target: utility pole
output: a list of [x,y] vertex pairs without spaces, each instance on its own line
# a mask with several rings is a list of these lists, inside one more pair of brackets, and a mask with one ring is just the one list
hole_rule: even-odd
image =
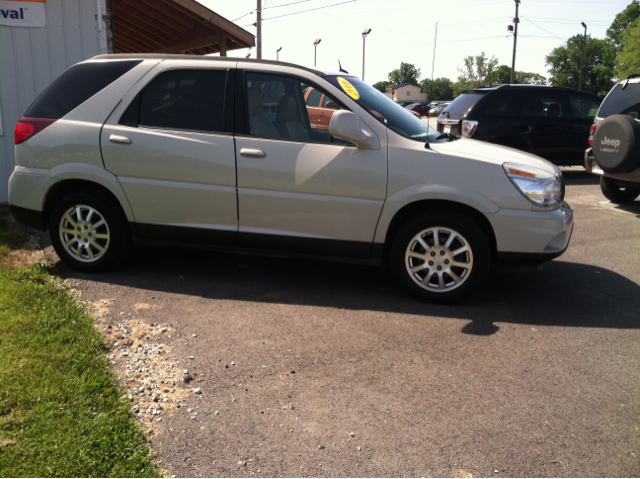
[[256,9],[257,16],[257,20],[256,24],[257,28],[257,59],[262,59],[262,33],[261,0],[257,0],[257,11]]
[[515,0],[516,11],[515,16],[513,20],[515,26],[514,33],[514,42],[513,49],[512,66],[510,80],[511,85],[514,83],[515,73],[516,51],[517,40],[518,26],[519,22],[518,11],[519,5],[521,0]]
[[430,98],[433,96],[433,80],[435,63],[436,47],[437,37],[438,23],[436,22],[435,28],[434,47],[433,51],[432,68],[432,69],[430,91],[431,94],[429,99],[428,97],[428,102],[432,102],[434,98]]
[[362,81],[364,81],[365,71],[365,39],[367,35],[371,32],[371,28],[368,28],[362,32],[363,44],[363,54],[362,73]]
[[587,25],[583,22],[581,23],[584,28],[584,36],[582,41],[581,58],[579,77],[579,83],[578,90],[580,91],[582,90],[583,82],[583,73],[584,57],[586,40],[587,30]]

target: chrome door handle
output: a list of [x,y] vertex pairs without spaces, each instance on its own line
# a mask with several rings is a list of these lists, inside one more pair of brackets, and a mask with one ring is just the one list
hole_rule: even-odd
[[255,157],[266,157],[266,153],[262,150],[258,149],[245,148],[241,148],[240,153],[242,156]]
[[128,144],[132,144],[132,140],[129,138],[125,136],[115,135],[111,134],[113,135],[110,135],[109,140],[113,143]]

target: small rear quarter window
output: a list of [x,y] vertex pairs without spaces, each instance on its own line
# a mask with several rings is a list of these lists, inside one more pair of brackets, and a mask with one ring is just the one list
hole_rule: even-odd
[[78,64],[71,67],[64,72],[57,78],[41,93],[27,110],[24,116],[40,118],[59,119],[63,117],[140,63],[142,60],[123,61],[90,62]]

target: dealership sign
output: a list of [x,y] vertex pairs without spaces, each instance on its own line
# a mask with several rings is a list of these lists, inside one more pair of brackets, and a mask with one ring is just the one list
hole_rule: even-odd
[[0,25],[19,27],[44,27],[46,24],[45,0],[0,0]]

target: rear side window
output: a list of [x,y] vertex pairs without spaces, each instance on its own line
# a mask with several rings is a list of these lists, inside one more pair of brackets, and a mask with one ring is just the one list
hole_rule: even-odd
[[309,87],[310,91],[308,96],[307,98],[306,105],[312,107],[318,107],[322,96],[322,93],[316,89]]
[[202,131],[209,132],[225,132],[225,95],[227,76],[227,70],[200,70],[186,69],[168,71],[159,75],[136,97],[122,117],[120,123],[132,126],[141,126],[166,129]]
[[640,117],[640,83],[628,83],[624,91],[621,84],[617,84],[606,97],[602,104],[598,113],[598,117],[603,118],[617,114],[627,114],[635,112]]
[[85,63],[72,66],[64,72],[44,90],[27,110],[24,116],[37,118],[60,119],[140,63],[142,59],[132,61],[114,61]]
[[482,110],[481,114],[489,116],[517,116],[521,114],[524,98],[524,96],[521,92],[513,90],[504,90],[502,91],[498,91],[487,97],[487,101],[483,102],[481,110]]
[[450,115],[457,116],[462,116],[467,113],[467,111],[475,105],[480,99],[484,97],[484,93],[464,93],[459,96],[447,107],[445,111],[449,112]]

